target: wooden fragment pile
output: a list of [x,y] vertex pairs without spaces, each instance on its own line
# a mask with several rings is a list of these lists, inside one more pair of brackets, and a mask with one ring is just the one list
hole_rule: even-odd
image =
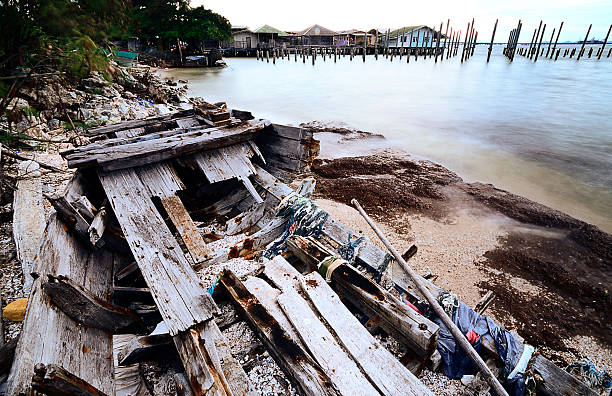
[[[398,295],[374,282],[394,263],[390,255],[361,239],[331,216],[324,216],[315,237],[288,236],[284,255],[262,260],[259,270],[242,277],[227,269],[220,273],[218,287],[209,290],[197,271],[220,267],[232,259],[254,260],[279,237],[286,238],[289,218],[279,215],[278,206],[297,193],[285,184],[307,169],[318,153],[318,142],[305,130],[254,119],[249,113],[201,102],[194,109],[160,117],[95,128],[86,132],[92,143],[62,153],[72,168],[78,168],[64,194],[48,197],[56,211],[48,221],[32,271],[32,286],[23,328],[8,381],[7,395],[58,394],[102,395],[125,394],[125,388],[146,395],[136,364],[147,361],[162,361],[171,356],[179,356],[183,371],[172,375],[178,394],[211,395],[248,395],[258,393],[240,362],[236,359],[221,329],[226,321],[218,306],[220,299],[229,300],[300,394],[431,395],[417,377],[422,368],[439,369],[441,356],[436,351],[439,327],[401,300]],[[583,394],[593,394],[584,385],[540,356],[534,362],[540,392],[553,395],[561,387]],[[399,360],[371,334],[379,330],[391,336],[409,351]],[[422,303],[422,299],[408,280],[400,278],[392,282],[412,303]],[[306,200],[315,185],[306,179],[296,195]],[[339,257],[347,244],[356,247],[350,264]],[[492,361],[499,360],[491,339],[485,346]],[[430,290],[438,295],[442,290],[429,281]],[[231,245],[222,243],[226,238],[239,240]]]

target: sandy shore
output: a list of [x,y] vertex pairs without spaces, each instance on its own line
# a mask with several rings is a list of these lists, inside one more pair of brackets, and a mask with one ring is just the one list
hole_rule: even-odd
[[[490,289],[497,295],[486,314],[508,329],[513,329],[544,354],[561,365],[589,356],[599,366],[612,367],[612,340],[610,287],[612,283],[612,237],[597,228],[552,209],[488,185],[477,183],[466,183],[454,173],[434,163],[413,159],[406,153],[385,149],[380,137],[361,132],[352,135],[343,129],[335,136],[332,128],[316,134],[322,141],[322,159],[316,161],[312,169],[318,183],[315,192],[318,204],[350,228],[369,237],[376,244],[382,246],[360,215],[350,205],[351,198],[357,198],[365,209],[370,213],[400,251],[405,251],[413,242],[420,250],[409,262],[422,275],[430,274],[439,286],[456,294],[471,307]],[[402,276],[400,268],[394,268],[393,276]],[[356,146],[355,156],[345,157]],[[365,147],[371,148],[368,156]]]

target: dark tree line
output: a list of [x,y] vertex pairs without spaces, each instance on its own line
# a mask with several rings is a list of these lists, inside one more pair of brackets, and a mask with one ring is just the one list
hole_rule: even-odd
[[97,63],[102,62],[100,46],[106,48],[109,41],[136,36],[165,50],[176,44],[177,38],[196,47],[202,40],[229,40],[231,36],[230,24],[226,18],[202,7],[192,8],[187,0],[0,0],[0,75],[4,75],[19,66],[29,67],[52,60],[55,67],[63,67],[76,74],[101,67]]

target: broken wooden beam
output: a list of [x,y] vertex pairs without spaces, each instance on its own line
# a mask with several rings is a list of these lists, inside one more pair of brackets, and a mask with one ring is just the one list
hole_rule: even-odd
[[225,147],[250,140],[263,128],[267,125],[267,121],[261,120],[234,127],[222,128],[213,128],[189,132],[156,139],[126,138],[123,143],[114,146],[98,148],[93,147],[89,149],[85,146],[77,152],[63,152],[70,168],[77,168],[97,166],[106,171],[118,170],[157,162],[200,151]]
[[106,228],[107,220],[106,208],[102,207],[95,215],[88,230],[90,241],[93,246],[100,247],[104,246],[104,241],[102,237]]
[[179,197],[174,195],[161,198],[161,202],[169,217],[183,241],[193,260],[196,265],[205,262],[210,256],[210,251],[207,247],[199,230],[194,223]]
[[106,396],[107,394],[101,391],[86,381],[71,373],[60,366],[52,364],[45,365],[39,362],[34,368],[34,373],[31,384],[33,389],[45,395],[52,396],[68,395],[81,396]]
[[301,394],[314,396],[319,395],[339,395],[340,393],[332,383],[327,375],[305,350],[296,343],[273,316],[230,270],[225,270],[219,282],[228,292],[234,305],[248,321],[255,332],[262,341],[271,355],[283,370]]
[[495,293],[494,295],[493,291],[489,290],[481,299],[475,306],[474,311],[482,315],[495,298]]
[[50,298],[52,303],[68,316],[78,323],[88,326],[108,331],[115,334],[121,332],[142,330],[144,325],[139,317],[127,309],[114,305],[95,296],[83,287],[66,276],[61,275],[57,277],[51,275],[47,275],[48,280],[42,282],[42,288]]
[[133,129],[146,126],[157,123],[174,120],[185,117],[193,116],[195,114],[193,110],[189,109],[170,114],[143,119],[127,121],[121,123],[103,126],[89,129],[84,132],[85,136],[95,136],[122,131],[128,129]]
[[118,353],[118,364],[122,366],[138,363],[149,360],[157,359],[158,360],[167,358],[168,354],[176,353],[176,349],[172,337],[167,333],[136,337],[135,337],[124,346]]

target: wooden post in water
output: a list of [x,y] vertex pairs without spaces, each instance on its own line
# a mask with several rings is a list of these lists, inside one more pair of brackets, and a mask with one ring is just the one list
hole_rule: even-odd
[[517,30],[515,36],[513,48],[511,57],[511,61],[513,61],[516,50],[516,49],[522,28],[522,23],[520,19],[518,25]]
[[608,53],[607,58],[609,58],[611,56],[612,52],[612,48],[611,47]]
[[[444,60],[445,54],[447,47],[447,41],[449,30],[450,19],[447,20],[447,25],[445,33],[444,42],[441,55],[441,62]],[[452,33],[452,30],[451,31]]]
[[419,45],[420,35],[420,31],[417,30],[417,38],[415,50],[415,61],[419,60],[418,59]]
[[445,38],[445,47],[444,49],[446,53],[446,59],[449,59],[450,55],[450,51],[453,45],[454,34],[453,29],[454,28],[450,28],[450,37],[449,35],[448,47]]
[[466,48],[464,49],[465,55],[465,59],[466,61],[469,59],[471,52],[471,47],[473,39],[474,32],[474,28],[473,24],[472,24],[469,35]]
[[535,58],[534,62],[537,62],[540,51],[541,46],[545,31],[546,27],[546,24],[544,24],[541,33],[535,56]]
[[458,56],[458,51],[459,43],[461,36],[462,31],[459,31],[456,36],[455,42],[455,46],[453,54],[453,56]]
[[478,35],[478,31],[476,31],[472,46],[471,53],[470,57],[474,55],[475,49],[477,42]]
[[[552,59],[552,56],[555,52],[559,38],[561,31],[563,27],[564,22],[561,22],[560,27],[557,33],[557,34],[553,48],[551,56]],[[558,51],[557,53],[557,57],[556,55],[555,60],[557,60],[558,56]]]
[[464,41],[464,46],[463,46],[461,58],[461,62],[463,62],[465,57],[466,48],[468,40],[468,36],[470,31],[470,24],[468,21],[468,24]]
[[533,46],[531,50],[529,58],[532,59],[536,51],[536,48],[538,40],[542,26],[543,21],[540,21],[540,22],[539,26],[535,35],[535,40],[534,38]]
[[378,30],[376,27],[376,34],[374,50],[375,60],[378,60]]
[[600,51],[597,57],[598,59],[599,60],[604,52],[605,48],[607,42],[609,37],[612,30],[612,25],[610,25],[609,29],[606,36],[604,40]]
[[588,36],[590,33],[592,27],[592,23],[588,28],[587,33],[583,42],[579,54],[578,52],[577,60],[581,60],[580,59],[583,53],[586,42],[588,40]]
[[441,35],[441,33],[443,25],[443,22],[441,22],[439,32],[437,39],[435,54],[435,63],[437,63],[439,52],[440,42],[442,33]]
[[534,41],[537,39],[535,38],[537,31],[537,29],[534,29],[534,31],[530,45],[527,52],[527,56],[528,58],[531,53],[532,48]]
[[367,44],[367,32],[364,32],[364,36],[363,51],[363,62],[367,61],[366,60]]
[[498,22],[498,20],[497,18],[494,27],[490,44],[488,51],[487,58],[487,63],[489,62],[493,46],[495,34],[496,34],[496,30]]
[[591,58],[592,53],[593,49],[593,47],[590,47],[588,55],[588,58]]
[[413,30],[411,30],[410,36],[410,40],[407,55],[407,63],[411,62],[410,61],[411,53],[412,42],[413,38]]
[[549,58],[549,54],[551,47],[554,35],[556,28],[554,28],[552,32],[551,37],[549,41],[547,50],[546,55],[545,57]]

